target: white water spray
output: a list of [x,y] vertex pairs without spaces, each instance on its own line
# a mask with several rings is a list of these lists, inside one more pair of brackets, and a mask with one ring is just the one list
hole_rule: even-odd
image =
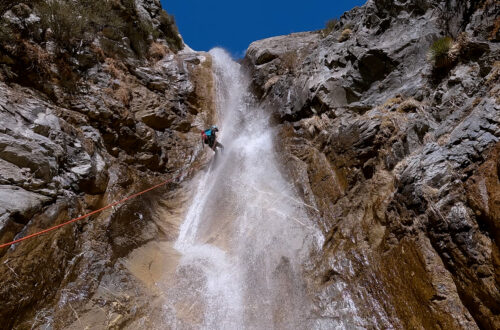
[[182,255],[177,271],[176,282],[168,292],[169,303],[165,307],[167,318],[166,322],[174,328],[233,329],[284,329],[311,328],[311,302],[307,294],[302,268],[317,234],[304,210],[304,206],[295,195],[291,184],[280,174],[273,145],[274,131],[270,126],[268,114],[264,110],[252,107],[248,101],[247,85],[238,65],[221,48],[210,51],[213,58],[216,81],[218,114],[221,131],[219,139],[225,146],[224,155],[219,155],[215,166],[202,175],[198,182],[197,190],[180,231],[175,247]]

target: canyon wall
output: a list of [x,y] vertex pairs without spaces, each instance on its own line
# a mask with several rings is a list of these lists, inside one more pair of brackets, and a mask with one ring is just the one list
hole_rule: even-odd
[[[259,107],[271,112],[273,128],[279,132],[274,142],[283,173],[302,199],[309,219],[323,232],[322,246],[304,268],[312,316],[329,324],[344,324],[364,328],[500,328],[500,259],[499,248],[500,190],[499,7],[498,1],[402,1],[370,0],[363,7],[354,8],[323,30],[276,37],[251,43],[242,64]],[[171,247],[194,191],[182,183],[209,162],[199,141],[199,130],[217,120],[212,57],[208,53],[192,51],[183,43],[172,17],[162,10],[158,0],[63,1],[59,2],[6,0],[0,7],[0,244],[45,229],[108,204],[167,179],[181,177],[162,188],[70,226],[1,250],[0,328],[80,328],[85,326],[111,328],[164,328],[165,289],[157,285],[175,268],[177,256]],[[453,44],[445,61],[430,63],[429,52],[435,41],[448,36]],[[181,299],[175,317],[195,322],[201,317]],[[178,272],[180,290],[187,277]]]
[[[215,107],[212,61],[209,54],[192,51],[183,44],[171,16],[164,12],[157,0],[140,1],[119,0],[99,2],[2,1],[0,16],[0,242],[4,243],[58,224],[104,206],[169,178],[189,177],[188,168],[204,158],[199,141],[199,131],[213,119]],[[148,241],[173,239],[173,230],[158,220],[159,202],[168,210],[170,203],[179,203],[180,179],[167,186],[72,225],[1,250],[0,327],[25,329],[40,326],[65,327],[78,319],[89,306],[104,311],[102,326],[121,326],[131,319],[138,319],[151,308],[143,292],[144,286],[131,276],[122,258]],[[118,296],[112,292],[130,292]]]
[[[363,6],[347,12],[327,30],[270,38],[252,43],[243,62],[252,80],[253,90],[263,106],[273,111],[274,123],[281,131],[276,143],[282,158],[283,168],[306,202],[315,208],[310,215],[316,219],[326,238],[311,275],[311,288],[317,292],[316,311],[325,318],[340,319],[344,317],[343,310],[336,302],[345,296],[350,296],[361,318],[351,323],[362,327],[495,329],[500,327],[499,209],[500,131],[498,1],[394,1],[370,0]],[[434,40],[448,36],[455,40],[450,58],[444,66],[432,65],[427,57]]]

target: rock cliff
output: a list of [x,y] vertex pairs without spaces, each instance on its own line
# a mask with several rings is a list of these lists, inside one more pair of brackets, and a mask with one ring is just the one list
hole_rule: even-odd
[[[213,80],[210,55],[192,51],[185,47],[170,16],[161,9],[159,0],[114,0],[110,1],[1,1],[0,14],[0,242],[4,243],[55,225],[103,206],[178,174],[188,175],[186,169],[202,159],[198,128],[210,123],[214,114]],[[157,222],[159,209],[169,209],[168,204],[179,200],[180,184],[175,182],[159,191],[91,217],[88,221],[73,225],[0,251],[1,289],[0,328],[67,327],[81,318],[90,308],[103,311],[92,316],[99,326],[119,327],[138,319],[151,307],[142,284],[133,279],[123,259],[134,248],[152,240],[172,240],[170,230]],[[130,293],[116,296],[117,291]]]
[[[325,318],[346,319],[350,315],[337,302],[348,297],[359,314],[348,323],[365,328],[393,328],[498,329],[500,325],[500,240],[499,194],[500,157],[499,41],[498,1],[399,1],[369,0],[365,5],[345,13],[331,29],[276,37],[251,43],[243,62],[252,80],[252,87],[260,103],[273,111],[274,121],[280,132],[276,141],[284,169],[306,202],[311,205],[311,216],[318,220],[326,239],[311,271],[311,289],[317,293],[317,313]],[[456,40],[445,65],[429,63],[428,52],[435,41],[446,36]]]
[[[252,42],[242,63],[258,103],[273,113],[272,121],[278,132],[275,143],[284,172],[295,187],[325,237],[321,249],[307,265],[308,292],[314,301],[315,317],[363,328],[500,329],[500,110],[499,3],[493,0],[447,1],[430,0],[408,1],[369,0],[364,6],[349,11],[323,31],[299,33]],[[208,160],[198,141],[200,129],[216,118],[212,58],[206,53],[193,51],[183,44],[172,17],[162,10],[159,0],[4,1],[0,6],[0,244],[30,234],[94,210],[168,178],[188,177]],[[164,292],[158,283],[167,281],[178,256],[170,248],[191,193],[181,180],[83,221],[0,251],[0,328],[165,328]],[[195,305],[179,305],[180,318],[199,319]],[[444,57],[429,56],[437,40],[451,45]]]

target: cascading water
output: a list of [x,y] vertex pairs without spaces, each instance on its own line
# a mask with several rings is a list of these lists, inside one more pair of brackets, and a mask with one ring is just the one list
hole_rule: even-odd
[[182,255],[177,268],[174,284],[166,291],[165,322],[173,328],[236,329],[311,328],[313,320],[310,316],[312,303],[308,297],[302,267],[314,242],[321,238],[310,222],[290,183],[286,181],[279,171],[273,145],[274,131],[270,126],[268,114],[261,109],[252,107],[247,90],[247,84],[238,64],[221,49],[215,49],[210,52],[214,61],[216,81],[218,114],[221,131],[219,139],[225,146],[224,152],[215,159],[210,169],[200,175],[197,182],[197,190],[180,231],[175,247]]

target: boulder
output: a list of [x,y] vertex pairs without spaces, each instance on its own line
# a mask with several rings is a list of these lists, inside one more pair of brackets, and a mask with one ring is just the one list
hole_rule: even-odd
[[0,185],[0,214],[10,214],[11,218],[16,222],[26,224],[31,218],[35,214],[41,210],[43,205],[49,202],[52,198],[35,193],[23,189],[18,187],[7,185]]
[[35,142],[27,140],[20,140],[4,134],[0,134],[0,158],[13,164],[21,168],[30,168],[34,176],[48,180],[57,173],[58,165],[56,158],[51,155],[51,152]]
[[139,119],[150,127],[159,130],[163,130],[170,127],[176,118],[171,112],[169,112],[164,108],[158,108],[156,109],[149,109],[142,112],[138,114]]

